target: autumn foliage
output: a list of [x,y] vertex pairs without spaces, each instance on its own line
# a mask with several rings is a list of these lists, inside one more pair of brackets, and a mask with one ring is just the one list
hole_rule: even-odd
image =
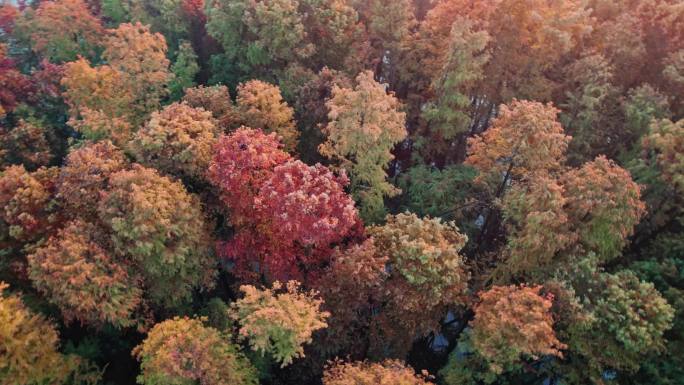
[[78,55],[93,57],[96,46],[101,45],[104,30],[99,19],[89,11],[85,2],[81,0],[65,0],[61,1],[50,1],[42,2],[35,12],[26,12],[17,22],[17,27],[29,36],[31,41],[33,50],[54,62],[64,62],[76,59]]
[[125,144],[133,130],[131,104],[134,99],[134,94],[123,86],[124,75],[109,65],[93,67],[85,59],[81,58],[79,60],[65,64],[64,78],[60,81],[65,90],[64,95],[66,102],[70,108],[70,125],[83,134],[86,138],[96,140],[106,138],[119,145]]
[[318,349],[329,354],[335,354],[340,351],[350,351],[356,354],[359,349],[363,349],[363,339],[370,327],[375,309],[376,304],[383,300],[384,296],[382,288],[388,275],[386,268],[388,257],[375,247],[374,239],[370,238],[360,244],[351,246],[345,249],[341,248],[336,249],[331,258],[330,266],[323,272],[322,276],[314,285],[321,290],[321,295],[324,300],[322,308],[330,312],[328,324],[323,337],[323,341]]
[[[8,48],[6,44],[0,43],[0,118],[7,113],[12,111],[22,100],[26,98],[33,88],[30,79],[19,71],[16,67],[16,62],[7,56],[7,52]],[[10,6],[5,5],[2,9]]]
[[239,338],[248,341],[251,349],[262,354],[268,354],[283,366],[291,364],[294,359],[304,355],[304,344],[311,343],[313,333],[317,330],[325,328],[329,313],[320,310],[322,301],[316,298],[316,292],[301,292],[300,285],[297,281],[290,281],[285,284],[276,281],[271,288],[261,290],[251,286],[244,286],[240,288],[245,296],[234,303],[230,316],[239,323]]
[[138,23],[132,24],[126,23],[120,25],[117,29],[111,30],[104,44],[103,56],[112,68],[122,74],[122,82],[119,86],[132,93],[133,99],[131,105],[132,123],[139,124],[147,118],[151,112],[159,108],[161,100],[168,93],[167,84],[172,76],[169,71],[169,61],[166,57],[167,45],[163,36],[157,33],[151,33],[149,27]]
[[681,190],[684,185],[682,178],[684,171],[680,156],[682,149],[684,137],[684,121],[673,122],[666,120],[653,122],[650,132],[644,139],[643,145],[645,149],[653,151],[657,154],[657,162],[662,171],[662,176],[667,182],[672,184]]
[[262,130],[267,133],[276,133],[287,151],[293,151],[297,144],[298,134],[295,128],[295,123],[293,119],[294,110],[283,101],[280,91],[278,87],[256,80],[255,80],[237,86],[237,109],[241,122],[246,126]]
[[345,235],[349,234],[358,221],[357,213],[352,200],[345,194],[343,189],[348,183],[346,176],[337,177],[323,165],[308,166],[300,161],[292,161],[275,167],[271,176],[260,189],[255,201],[255,210],[267,218],[272,231],[269,235],[277,239],[274,243],[283,248],[299,246],[306,248],[325,249],[328,245],[341,241]]
[[407,385],[425,385],[432,384],[428,380],[421,376],[416,374],[412,369],[400,361],[392,360],[388,360],[381,363],[359,362],[354,362],[346,363],[341,361],[337,361],[327,368],[324,374],[323,381],[324,385],[369,385],[373,384],[384,385],[396,384]]
[[570,171],[563,176],[563,185],[569,196],[567,207],[570,219],[577,226],[580,239],[587,251],[594,251],[602,260],[609,260],[615,257],[624,246],[627,239],[634,232],[634,227],[645,212],[645,206],[640,200],[640,187],[632,181],[629,173],[604,157],[598,157],[592,162],[587,163],[579,169]]
[[382,226],[370,227],[369,232],[379,253],[387,255],[389,259],[390,273],[384,285],[386,304],[379,317],[378,338],[388,340],[375,342],[382,344],[388,343],[396,349],[415,336],[426,335],[432,331],[437,330],[440,318],[447,308],[462,303],[467,289],[468,275],[463,257],[459,252],[468,238],[460,233],[454,223],[443,223],[440,219],[420,218],[414,214],[405,213],[387,217],[387,223]]
[[2,374],[1,378],[21,384],[28,384],[36,381],[53,380],[59,380],[58,368],[62,357],[57,351],[58,341],[58,335],[54,327],[45,317],[32,313],[24,304],[18,296],[4,293],[8,285],[3,282],[0,286],[2,297],[0,297],[0,316],[2,320],[2,355]]
[[572,385],[674,385],[684,379],[684,9],[681,0],[0,0],[0,282],[0,385],[218,385],[222,384],[427,385],[557,384]]
[[50,203],[54,197],[56,177],[58,172],[57,168],[41,168],[31,173],[25,170],[23,166],[11,166],[6,168],[0,177],[0,202],[3,208],[0,218],[8,234],[2,234],[18,241],[30,242],[39,240],[51,231],[59,219],[52,211]]
[[64,166],[60,170],[57,185],[57,194],[71,215],[82,215],[86,213],[95,213],[102,191],[107,189],[110,175],[128,168],[128,162],[122,151],[116,147],[110,142],[104,141],[87,145],[73,151],[66,157]]
[[564,134],[563,129],[557,119],[558,109],[550,105],[546,105],[536,102],[514,100],[510,105],[502,105],[499,115],[492,123],[492,127],[483,134],[469,140],[467,163],[478,169],[481,173],[478,178],[483,180],[490,179],[497,181],[504,175],[504,181],[518,179],[529,174],[537,172],[556,172],[561,170],[565,157],[565,152],[570,138]]
[[154,112],[147,124],[136,133],[129,146],[140,162],[171,175],[203,179],[212,156],[212,151],[218,135],[220,131],[210,112],[200,108],[195,108],[183,103],[175,103],[166,107],[160,112]]
[[394,158],[390,150],[406,136],[405,123],[405,114],[399,110],[400,103],[392,94],[387,94],[383,86],[374,80],[371,72],[362,72],[356,79],[357,84],[354,89],[348,88],[333,87],[332,96],[326,105],[329,109],[329,124],[323,129],[327,139],[319,148],[320,153],[334,161],[349,174],[351,183],[350,187],[356,200],[360,206],[361,216],[368,221],[380,220],[384,215],[383,197],[396,195],[399,191],[386,180],[386,169],[390,161]]
[[111,253],[100,246],[105,235],[93,225],[77,220],[68,224],[54,236],[49,239],[47,243],[28,256],[29,264],[29,275],[35,287],[42,292],[55,304],[59,307],[66,321],[78,320],[83,323],[96,324],[110,323],[119,326],[129,326],[133,324],[132,314],[136,307],[140,305],[142,292],[130,267],[115,258]]
[[5,282],[0,282],[0,328],[0,370],[0,380],[7,381],[20,385],[26,385],[38,383],[63,383],[71,379],[81,379],[85,383],[94,383],[100,377],[95,373],[77,373],[83,366],[80,358],[76,356],[67,356],[62,354],[57,350],[59,345],[59,337],[54,325],[42,315],[34,313],[25,305],[17,294],[8,294],[4,293],[8,286]]
[[566,348],[555,336],[553,328],[553,319],[550,311],[553,298],[540,295],[541,287],[494,286],[487,291],[479,294],[480,302],[475,308],[475,317],[472,323],[474,347],[487,359],[495,372],[501,372],[506,366],[518,361],[521,355],[526,355],[534,358],[545,355],[553,355],[562,357],[561,349]]
[[185,93],[183,97],[183,101],[196,108],[201,108],[212,113],[213,117],[218,120],[218,125],[224,129],[232,128],[238,120],[235,112],[228,88],[222,85],[210,86],[206,86],[201,86],[190,88],[186,88]]
[[47,129],[41,122],[33,121],[20,120],[16,127],[8,130],[4,130],[0,131],[0,154],[5,165],[14,164],[22,164],[30,169],[34,169],[44,166],[48,166],[52,158],[51,150],[47,139]]
[[261,131],[243,127],[228,136],[221,136],[216,145],[213,158],[208,170],[209,179],[220,189],[222,201],[231,209],[231,219],[234,225],[238,226],[250,216],[254,206],[254,200],[261,187],[273,172],[275,167],[284,163],[289,159],[289,155],[281,149],[281,145],[274,133],[267,135]]
[[300,161],[292,160],[289,155],[281,150],[275,134],[266,135],[259,130],[241,128],[229,136],[220,138],[209,171],[209,178],[221,191],[222,198],[230,207],[231,221],[238,231],[234,239],[226,244],[223,253],[236,264],[236,273],[248,277],[257,273],[252,261],[258,261],[257,270],[270,279],[303,278],[310,271],[314,271],[329,259],[334,244],[342,241],[354,231],[359,222],[353,201],[343,192],[348,180],[342,175],[338,177],[322,165],[308,166]]
[[201,319],[196,319],[175,317],[155,325],[141,345],[134,349],[133,354],[141,363],[142,373],[138,378],[138,382],[145,385],[180,384],[196,382],[209,385],[229,384],[242,385],[257,384],[256,374],[254,369],[242,354],[237,347],[230,343],[222,333],[215,329],[204,325]]
[[204,217],[198,206],[197,198],[189,194],[180,183],[158,174],[155,170],[133,165],[131,169],[117,172],[109,177],[109,189],[100,199],[98,206],[98,215],[111,232],[110,238],[114,252],[120,257],[129,259],[139,266],[144,277],[152,301],[163,306],[174,306],[189,298],[194,288],[208,288],[212,286],[215,273],[213,269],[214,261],[206,234],[206,225]]

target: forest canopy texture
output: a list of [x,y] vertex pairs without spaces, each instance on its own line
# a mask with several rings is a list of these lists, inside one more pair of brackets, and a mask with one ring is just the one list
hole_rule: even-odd
[[0,385],[683,385],[684,381],[684,3],[675,0],[0,0]]

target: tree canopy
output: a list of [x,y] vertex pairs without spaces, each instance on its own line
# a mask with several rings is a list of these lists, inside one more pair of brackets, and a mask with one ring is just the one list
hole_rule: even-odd
[[680,0],[0,0],[0,384],[5,385],[243,385],[507,385],[676,385],[684,378],[684,7]]

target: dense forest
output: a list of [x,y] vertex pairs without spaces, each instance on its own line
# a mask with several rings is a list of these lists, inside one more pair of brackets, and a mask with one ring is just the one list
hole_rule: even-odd
[[5,385],[308,385],[464,385],[487,384],[582,385],[684,385],[684,3],[680,0],[50,0],[0,0],[0,384]]

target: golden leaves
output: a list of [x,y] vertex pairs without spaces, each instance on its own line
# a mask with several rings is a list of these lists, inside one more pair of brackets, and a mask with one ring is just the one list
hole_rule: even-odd
[[296,129],[294,119],[294,111],[282,98],[279,87],[257,80],[252,80],[245,83],[240,84],[237,89],[237,111],[243,124],[249,127],[262,130],[267,133],[276,133],[287,151],[291,152],[296,149],[299,133]]

